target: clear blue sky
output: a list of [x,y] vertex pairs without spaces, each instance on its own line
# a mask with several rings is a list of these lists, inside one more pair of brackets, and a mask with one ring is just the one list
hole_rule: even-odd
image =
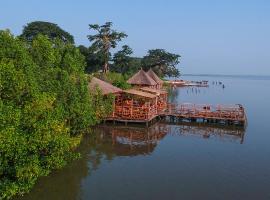
[[80,0],[76,1],[72,0],[28,0],[24,1],[20,0],[2,0],[0,3],[0,29],[4,29],[8,28],[16,35],[20,34],[24,25],[29,22],[37,20],[53,22],[72,34],[75,38],[76,44],[89,45],[86,35],[89,35],[88,24],[95,23],[103,23],[107,21],[113,21],[115,29],[126,32],[129,36],[120,45],[127,44],[133,48],[135,56],[141,56],[145,55],[148,49],[159,48],[163,48],[170,52],[176,53],[182,56],[180,65],[178,66],[182,73],[234,74],[245,74],[270,75],[270,1],[266,0],[166,0]]

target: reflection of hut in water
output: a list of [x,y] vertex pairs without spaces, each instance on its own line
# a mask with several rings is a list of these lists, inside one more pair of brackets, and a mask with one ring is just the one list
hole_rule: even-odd
[[112,146],[112,150],[116,155],[121,156],[134,156],[144,154],[149,154],[154,151],[154,149],[157,145],[160,140],[166,135],[168,130],[166,126],[162,125],[156,125],[147,129],[140,127],[134,127],[112,126],[98,126],[99,131],[102,130],[101,138],[102,137],[104,141],[110,141]]

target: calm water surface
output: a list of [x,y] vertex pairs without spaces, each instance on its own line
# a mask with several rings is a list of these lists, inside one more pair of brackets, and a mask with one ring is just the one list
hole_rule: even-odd
[[[186,76],[182,79],[195,80],[209,80],[210,88],[183,88],[173,91],[171,100],[175,102],[185,102],[223,104],[242,103],[246,109],[248,121],[246,130],[212,126],[204,126],[180,124],[176,125],[171,125],[163,123],[158,123],[148,129],[141,127],[126,128],[122,126],[97,127],[94,134],[86,136],[79,150],[83,158],[75,161],[63,169],[56,171],[49,176],[41,178],[31,192],[19,200],[48,200],[86,200],[107,199],[111,200],[164,199],[182,199],[186,200],[201,199],[221,200],[225,199],[236,200],[240,199],[251,200],[270,200],[270,111],[270,78],[246,77],[198,77]],[[212,82],[221,81],[225,88],[218,84]]]

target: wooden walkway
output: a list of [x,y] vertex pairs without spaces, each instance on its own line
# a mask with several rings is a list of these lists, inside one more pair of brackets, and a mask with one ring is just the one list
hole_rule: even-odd
[[184,122],[210,123],[214,124],[233,125],[246,126],[247,122],[245,111],[243,106],[239,104],[233,105],[216,105],[216,106],[205,104],[199,104],[184,103],[180,104],[168,104],[166,109],[162,111],[158,111],[155,115],[151,115],[148,119],[144,119],[140,120],[136,119],[126,119],[115,117],[109,117],[103,121],[123,122],[127,125],[127,123],[146,123],[147,126],[152,123],[159,119],[169,120],[169,122],[174,123],[183,121]]
[[169,104],[167,110],[157,113],[161,116],[170,118],[170,121],[181,121],[198,122],[219,123],[229,125],[238,125],[245,126],[247,122],[245,111],[242,105],[238,104],[234,105],[216,105],[216,106],[205,104],[198,104],[185,103],[181,104]]

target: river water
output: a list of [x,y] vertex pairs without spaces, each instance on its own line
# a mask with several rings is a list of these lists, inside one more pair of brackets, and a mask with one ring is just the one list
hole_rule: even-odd
[[30,193],[19,199],[24,200],[100,200],[175,199],[191,200],[196,199],[221,200],[225,199],[236,200],[240,199],[251,200],[270,200],[270,85],[270,77],[217,77],[183,76],[184,80],[208,80],[210,86],[206,88],[179,88],[173,91],[170,99],[174,102],[185,102],[223,104],[230,104],[241,103],[246,109],[248,121],[248,126],[244,129],[215,126],[205,126],[193,124],[168,124],[161,122],[147,128],[141,126],[131,127],[103,125],[96,128],[93,133],[86,136],[78,150],[82,155],[81,159],[74,161],[63,169],[54,172],[46,177],[42,177]]

